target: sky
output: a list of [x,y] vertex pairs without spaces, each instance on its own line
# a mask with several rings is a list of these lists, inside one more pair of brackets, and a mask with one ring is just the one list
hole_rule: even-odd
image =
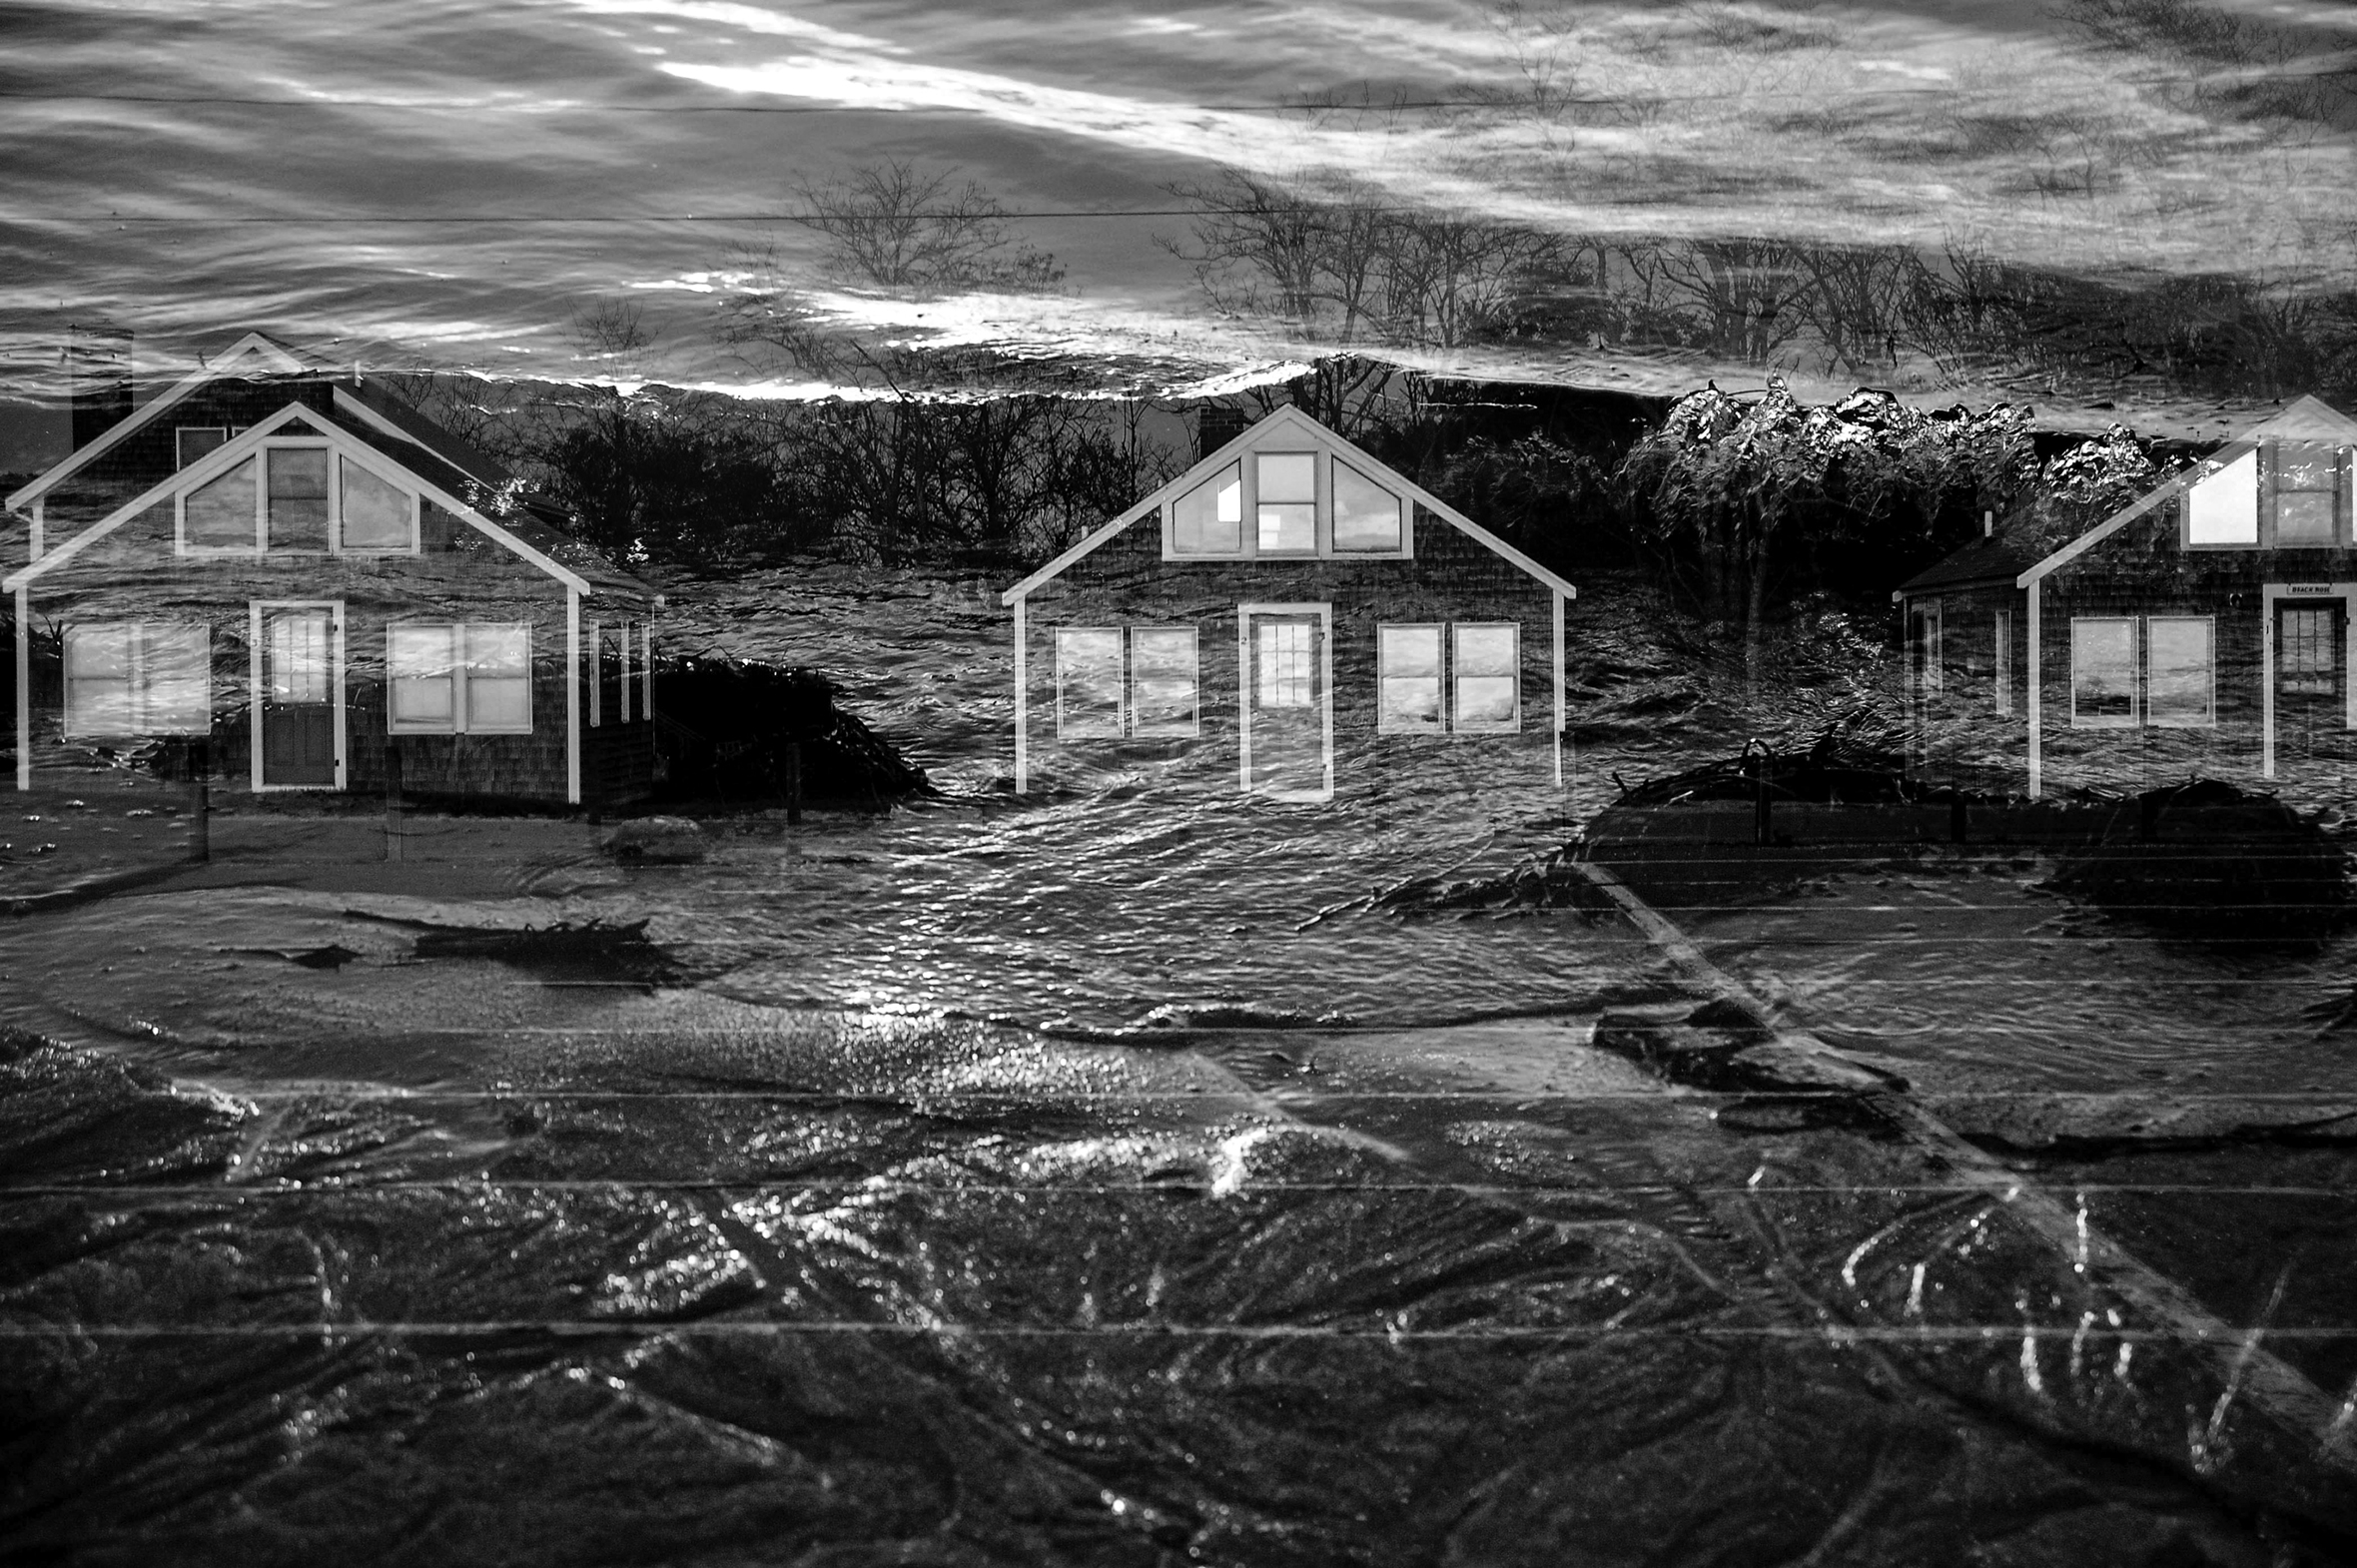
[[[774,396],[825,392],[830,379],[724,341],[724,307],[756,281],[866,343],[966,343],[1061,366],[1095,389],[1184,394],[1270,378],[1336,345],[1331,329],[1208,295],[1185,256],[1199,236],[1188,198],[1236,170],[1271,187],[1641,259],[1589,279],[1615,301],[1504,335],[1391,334],[1376,347],[1397,362],[1449,374],[1672,392],[1781,374],[1823,392],[1868,378],[1813,331],[1751,343],[1631,322],[1646,278],[1699,300],[1726,266],[1774,281],[1841,255],[1914,254],[1950,281],[1961,267],[2104,286],[2131,303],[2222,281],[2313,337],[2303,305],[2356,287],[2357,7],[2251,0],[1921,0],[1885,5],[1436,0],[1177,4],[731,0],[445,0],[0,3],[0,467],[56,436],[28,411],[61,393],[67,329],[93,323],[131,330],[143,382],[168,378],[252,327],[343,360],[538,378],[638,377]],[[829,267],[796,193],[890,158],[978,183],[1063,270],[1051,288],[880,292]],[[2157,428],[2200,431],[2287,389],[2146,375],[2143,349],[2084,375],[2040,352],[1925,350],[1893,335],[1878,379],[1928,400],[2038,396],[2055,418],[2133,416]],[[607,301],[634,307],[652,343],[623,366],[584,347],[575,318]],[[2068,302],[2055,341],[2121,337],[2102,310]]]

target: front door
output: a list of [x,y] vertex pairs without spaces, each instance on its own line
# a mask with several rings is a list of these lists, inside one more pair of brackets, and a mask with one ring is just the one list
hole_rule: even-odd
[[339,779],[337,616],[331,606],[263,606],[259,608],[260,649],[257,783],[263,787],[334,787]]
[[1330,676],[1330,608],[1324,604],[1239,606],[1242,738],[1241,777],[1244,792],[1286,799],[1326,799],[1332,791],[1332,737]]
[[2313,756],[2320,740],[2330,750],[2334,734],[2346,727],[2346,612],[2342,598],[2335,597],[2277,603],[2274,630],[2274,695],[2275,749],[2280,756],[2297,759]]

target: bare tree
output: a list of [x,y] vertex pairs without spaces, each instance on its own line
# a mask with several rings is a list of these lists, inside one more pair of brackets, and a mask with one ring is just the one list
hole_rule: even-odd
[[1001,203],[974,180],[958,181],[955,169],[928,173],[907,160],[888,159],[815,181],[805,179],[796,185],[797,222],[826,239],[821,263],[835,276],[892,293],[918,293],[985,288],[1046,289],[1060,282],[1064,272],[1053,257],[1024,241]]

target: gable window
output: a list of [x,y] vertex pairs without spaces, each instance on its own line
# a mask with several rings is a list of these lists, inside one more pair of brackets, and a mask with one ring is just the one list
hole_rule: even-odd
[[2136,620],[2124,617],[2076,617],[2071,622],[2072,657],[2071,720],[2074,727],[2133,727],[2138,722],[2136,680]]
[[2255,450],[2246,453],[2194,484],[2187,495],[2187,542],[2197,545],[2256,545],[2258,541],[2258,458]]
[[1057,629],[1057,700],[1059,738],[1121,737],[1124,733],[1123,688],[1123,638],[1119,627]]
[[2146,620],[2146,704],[2150,724],[2162,727],[2207,727],[2214,723],[2214,650],[2213,623],[2210,617],[2155,617]]
[[410,493],[357,463],[342,459],[339,463],[340,497],[339,514],[341,547],[349,551],[407,551],[411,548],[416,499]]
[[2312,442],[2285,442],[2276,449],[2274,469],[2274,542],[2280,547],[2329,547],[2340,541],[2338,513],[2340,450],[2328,444]]
[[1437,624],[1383,625],[1378,627],[1378,733],[1439,732],[1442,728],[1442,627]]
[[1235,554],[1242,549],[1242,491],[1240,463],[1230,463],[1181,496],[1173,506],[1173,551],[1178,554]]
[[420,498],[410,490],[322,444],[270,444],[227,470],[183,492],[180,498],[180,548],[187,552],[298,552],[410,553],[419,548],[422,532]]
[[1397,552],[1404,547],[1403,508],[1400,498],[1338,459],[1332,465],[1333,549],[1338,553],[1370,553]]
[[274,550],[325,551],[329,544],[329,451],[324,447],[267,447],[268,503],[265,521],[267,547]]
[[1508,732],[1520,729],[1520,679],[1518,626],[1514,624],[1459,624],[1453,627],[1454,723],[1458,732]]
[[178,426],[176,430],[176,466],[185,467],[226,443],[232,436],[227,426]]
[[256,541],[259,464],[250,456],[222,474],[185,493],[182,500],[183,540],[189,548],[252,550]]
[[395,622],[387,628],[388,723],[392,733],[530,733],[529,626],[523,623],[445,623]]
[[69,626],[64,637],[65,734],[92,737],[201,733],[211,729],[210,627],[200,623],[122,622]]
[[1131,692],[1132,732],[1139,736],[1193,736],[1199,732],[1198,656],[1195,628],[1138,627],[1131,630]]
[[1317,547],[1317,519],[1316,454],[1312,452],[1270,452],[1255,454],[1257,545],[1259,554],[1314,554]]

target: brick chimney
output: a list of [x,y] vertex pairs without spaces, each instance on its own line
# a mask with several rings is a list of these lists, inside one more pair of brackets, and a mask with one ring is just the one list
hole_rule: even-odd
[[1240,434],[1255,421],[1246,410],[1224,402],[1204,402],[1197,411],[1196,426],[1195,459],[1200,460]]

